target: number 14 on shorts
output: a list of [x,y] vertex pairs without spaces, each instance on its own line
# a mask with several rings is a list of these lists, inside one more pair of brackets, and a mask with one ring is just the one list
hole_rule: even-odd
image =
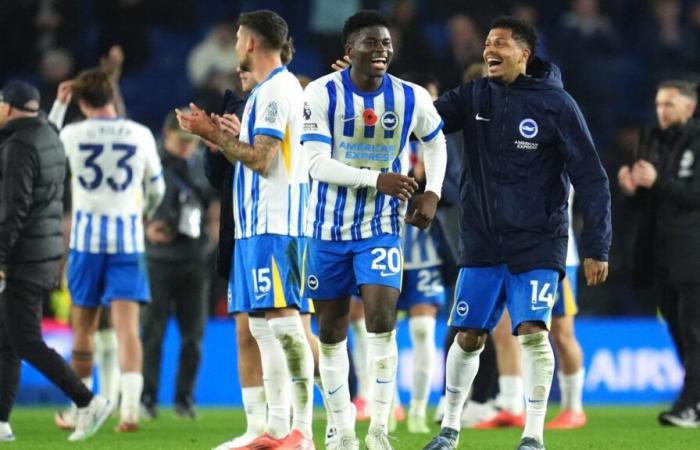
[[531,290],[531,306],[532,310],[536,310],[550,308],[553,306],[556,292],[556,285],[546,282],[542,283],[538,280],[530,280]]

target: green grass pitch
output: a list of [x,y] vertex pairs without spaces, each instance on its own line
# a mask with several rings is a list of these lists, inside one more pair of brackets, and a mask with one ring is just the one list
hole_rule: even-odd
[[[55,408],[15,408],[11,420],[17,441],[13,443],[0,443],[0,449],[36,450],[47,449],[122,449],[129,450],[152,449],[210,449],[244,430],[245,418],[241,409],[217,409],[201,408],[198,421],[186,421],[176,418],[170,409],[162,409],[160,416],[156,421],[142,423],[139,432],[127,434],[118,434],[113,431],[117,419],[110,419],[95,437],[85,442],[70,444],[67,440],[68,433],[55,428],[52,417]],[[679,429],[659,426],[656,422],[656,416],[662,407],[588,407],[589,424],[581,430],[567,431],[548,431],[545,436],[547,449],[612,449],[616,450],[636,449],[700,450],[700,429]],[[519,430],[462,430],[459,449],[514,449],[520,436]],[[392,441],[395,450],[421,449],[431,436],[407,434],[404,424],[400,423]],[[317,448],[323,449],[324,417],[322,411],[316,411],[314,428]],[[364,437],[368,423],[358,423],[359,436]],[[556,413],[556,409],[552,409],[549,414]],[[434,424],[433,428],[436,433],[438,429]]]

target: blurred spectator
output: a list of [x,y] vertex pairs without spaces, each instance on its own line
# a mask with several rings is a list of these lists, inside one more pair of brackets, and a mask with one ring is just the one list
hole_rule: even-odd
[[341,32],[346,19],[359,11],[361,4],[361,0],[311,0],[311,5],[309,23],[309,30],[311,34],[312,41],[315,45],[320,57],[321,63],[321,73],[327,73],[331,63],[344,54],[344,44],[341,40]]
[[159,387],[162,344],[168,320],[172,311],[177,319],[181,345],[175,393],[175,414],[184,418],[195,418],[193,391],[201,356],[201,343],[208,310],[207,296],[210,271],[206,263],[210,240],[217,236],[207,236],[208,211],[219,208],[218,204],[204,174],[203,152],[196,137],[182,131],[179,127],[173,110],[167,117],[164,124],[160,153],[166,190],[163,200],[146,229],[147,245],[146,251],[152,302],[142,309],[143,327],[144,364],[143,368],[144,380],[142,403],[147,413],[154,418],[157,414],[158,395]]
[[445,60],[441,62],[439,71],[440,81],[443,90],[451,89],[461,84],[463,71],[473,63],[482,61],[482,57],[484,38],[474,21],[467,15],[458,14],[450,18],[447,24],[450,44],[449,52]]
[[615,123],[614,110],[610,105],[623,87],[619,84],[621,79],[618,72],[619,61],[622,49],[622,44],[610,19],[600,11],[598,0],[573,0],[571,10],[562,16],[555,30],[551,44],[552,57],[561,67],[565,87],[579,103],[592,131],[596,134],[597,147],[603,151],[612,138]]
[[623,165],[618,172],[618,182],[624,194],[633,196],[639,213],[635,222],[639,227],[636,237],[634,264],[634,280],[641,284],[653,283],[659,308],[665,319],[685,369],[684,386],[672,409],[659,415],[661,424],[697,428],[700,415],[700,282],[698,275],[700,268],[700,176],[698,172],[700,157],[700,124],[691,118],[696,107],[698,95],[694,84],[684,81],[667,81],[660,84],[656,96],[656,107],[658,126],[642,133],[639,148],[630,165]]
[[80,29],[80,23],[78,15],[78,2],[71,0],[38,0],[35,21],[38,33],[38,38],[36,43],[37,47],[40,51],[54,47],[69,47],[73,42]]
[[698,44],[692,31],[682,20],[682,0],[653,0],[651,4],[651,17],[644,28],[639,43],[645,65],[651,69],[652,78],[651,82],[656,83],[663,79],[682,76],[686,72],[691,70],[697,66]]
[[193,85],[200,87],[210,82],[210,78],[213,73],[222,74],[232,78],[235,71],[239,64],[238,56],[235,50],[236,42],[236,25],[230,22],[221,22],[213,27],[209,32],[204,40],[191,50],[188,60],[188,75]]
[[391,64],[391,73],[401,73],[425,69],[433,66],[433,59],[431,49],[417,17],[417,9],[415,0],[399,0],[394,3],[390,20],[392,25],[391,32],[394,53]]
[[[151,42],[149,32],[151,24],[152,9],[149,0],[96,0],[94,5],[99,33],[98,40],[98,54],[106,54],[113,45],[120,45],[129,57],[124,63],[124,72],[129,73],[142,70],[149,64],[152,54]],[[174,3],[173,7],[177,7]]]
[[205,39],[192,50],[188,58],[188,72],[190,80],[195,87],[195,103],[209,111],[215,111],[219,109],[224,91],[235,82],[235,71],[240,63],[235,49],[236,43],[236,27],[234,23],[228,22],[221,22],[212,28]]
[[70,78],[74,71],[74,58],[68,51],[58,48],[53,48],[45,51],[41,56],[39,71],[41,76],[41,83],[39,87],[41,95],[41,109],[48,112],[50,110],[56,95],[56,91],[59,83]]

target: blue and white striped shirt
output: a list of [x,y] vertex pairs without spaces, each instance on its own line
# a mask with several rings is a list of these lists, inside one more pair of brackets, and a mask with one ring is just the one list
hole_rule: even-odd
[[253,145],[256,135],[270,136],[282,140],[281,149],[275,157],[268,173],[264,176],[238,161],[235,166],[233,193],[233,203],[236,240],[264,234],[274,234],[292,236],[303,236],[309,193],[309,183],[308,166],[301,150],[300,138],[302,129],[303,91],[295,76],[283,66],[274,70],[269,77],[254,89],[247,101],[241,123],[240,140]]
[[[390,75],[385,75],[381,86],[375,92],[367,93],[359,91],[352,83],[348,69],[325,76],[310,83],[305,90],[304,125],[302,142],[313,141],[325,143],[332,158],[353,167],[407,174],[409,168],[407,147],[412,133],[425,142],[435,139],[442,127],[442,122],[427,91],[423,88]],[[337,241],[364,239],[383,234],[399,234],[406,205],[371,188],[356,189],[312,180],[306,235],[319,239]]]

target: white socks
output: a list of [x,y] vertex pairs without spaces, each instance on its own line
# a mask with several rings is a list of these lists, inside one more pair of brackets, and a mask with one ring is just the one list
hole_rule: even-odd
[[119,381],[120,371],[118,358],[117,337],[113,328],[96,331],[94,342],[94,361],[97,366],[99,378],[100,394],[111,401],[115,406],[119,398]]
[[583,411],[582,400],[582,395],[584,380],[584,369],[580,368],[577,372],[567,375],[558,370],[558,378],[561,394],[561,410],[570,410],[574,412],[579,413]]
[[538,333],[517,336],[522,348],[523,381],[526,400],[526,422],[522,437],[531,437],[542,443],[543,439],[543,430],[548,398],[553,376],[555,362],[553,352],[548,337],[548,332],[543,331]]
[[319,341],[319,370],[324,390],[324,395],[328,410],[334,423],[338,429],[340,436],[355,438],[355,417],[352,408],[348,384],[349,362],[347,347],[347,339],[335,344],[326,344]]
[[383,333],[368,333],[367,347],[368,359],[368,373],[370,381],[369,403],[370,413],[370,431],[378,430],[386,434],[395,392],[395,385],[398,360],[398,350],[396,340],[396,331],[392,331]]
[[413,351],[413,379],[411,395],[411,401],[409,413],[413,415],[424,417],[426,413],[427,402],[430,391],[430,384],[435,364],[436,357],[435,338],[435,328],[436,318],[429,316],[418,316],[409,318],[409,328]]
[[274,438],[281,438],[287,436],[290,431],[290,405],[289,372],[287,367],[285,354],[282,347],[264,318],[249,317],[249,324],[251,335],[255,338],[260,350],[264,389],[268,408],[267,430]]
[[479,368],[480,354],[483,350],[483,346],[479,349],[473,352],[464,352],[457,342],[458,337],[457,335],[448,352],[446,368],[446,394],[445,392],[446,403],[445,412],[441,426],[444,428],[450,428],[459,431],[461,426],[461,417],[462,409],[472,384]]
[[519,415],[523,413],[524,403],[523,378],[519,375],[504,375],[499,377],[499,392],[497,402],[497,404],[500,408],[505,410],[514,415]]
[[353,350],[351,354],[358,384],[358,396],[367,400],[369,395],[369,378],[367,362],[367,332],[364,318],[350,322],[350,326],[353,334]]
[[252,387],[245,387],[241,389],[242,393],[242,399],[247,421],[247,428],[246,432],[256,436],[260,435],[264,432],[267,419],[267,407],[265,395],[265,391],[263,386],[256,386]]
[[291,377],[292,386],[293,428],[301,431],[304,436],[312,438],[313,395],[314,383],[313,379],[314,367],[313,355],[299,314],[294,316],[280,317],[268,320],[268,324],[281,345],[286,357],[288,370]]
[[141,373],[135,372],[127,372],[120,375],[120,381],[121,403],[120,408],[121,422],[133,423],[137,423],[139,414],[140,402],[143,386],[143,377]]

